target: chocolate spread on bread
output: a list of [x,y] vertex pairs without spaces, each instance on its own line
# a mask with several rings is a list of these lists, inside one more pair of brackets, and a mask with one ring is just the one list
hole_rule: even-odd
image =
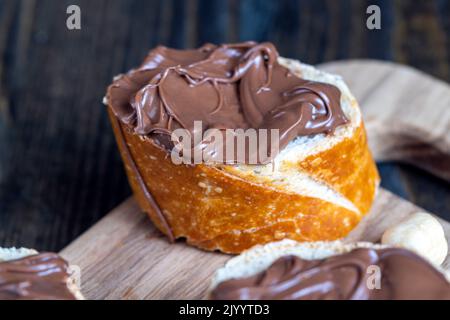
[[[321,133],[325,134],[332,133],[335,128],[348,122],[341,108],[339,89],[333,85],[302,79],[278,62],[278,52],[272,43],[263,43],[245,42],[237,44],[226,44],[218,46],[209,43],[196,50],[177,50],[159,46],[150,52],[140,67],[118,77],[108,89],[107,100],[113,112],[120,121],[128,126],[137,134],[150,137],[161,146],[169,150],[173,146],[170,135],[175,129],[184,128],[194,135],[194,121],[202,121],[202,132],[211,129],[279,129],[279,150],[283,149],[289,142],[297,137]],[[263,162],[271,161],[276,154],[271,154],[269,158],[259,159]],[[193,143],[202,146],[210,142],[198,141]]]
[[0,262],[0,300],[14,300],[18,299],[31,300],[37,299],[42,300],[75,300],[74,294],[68,289],[67,284],[69,275],[67,262],[55,253],[42,253],[23,258],[4,262]]
[[[212,292],[212,299],[283,299],[296,300],[341,299],[347,300],[352,299],[361,300],[392,299],[396,300],[417,299],[450,299],[450,284],[442,274],[426,261],[410,251],[397,248],[378,249],[354,249],[350,252],[320,260],[305,260],[295,256],[285,256],[280,258],[264,271],[252,276],[245,278],[227,280],[219,284]],[[378,286],[376,281],[377,276],[380,281]],[[379,269],[379,275],[375,274]]]

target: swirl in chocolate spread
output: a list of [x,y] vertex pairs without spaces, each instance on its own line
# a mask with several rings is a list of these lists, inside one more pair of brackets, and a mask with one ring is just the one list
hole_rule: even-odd
[[[219,45],[207,44],[196,50],[177,50],[159,46],[150,52],[141,66],[117,78],[108,89],[107,98],[112,111],[121,122],[133,128],[136,134],[149,136],[160,145],[171,148],[170,135],[175,129],[182,128],[186,129],[194,136],[194,121],[201,121],[203,133],[208,129],[279,129],[279,150],[283,149],[289,142],[298,136],[333,132],[335,128],[348,122],[341,108],[340,101],[340,91],[333,85],[302,79],[278,62],[278,52],[272,43],[246,43]],[[271,161],[276,154],[272,154],[266,159],[259,159],[263,162]],[[199,145],[208,145],[207,141],[201,141]]]
[[[222,282],[212,292],[212,299],[262,299],[309,300],[325,299],[364,300],[391,299],[395,300],[418,299],[450,299],[450,284],[442,274],[426,261],[410,251],[396,248],[378,249],[356,249],[348,253],[334,256],[321,260],[306,260],[293,256],[284,256],[277,260],[263,272],[246,278],[233,279]],[[380,273],[380,285],[378,289],[370,277],[374,275],[373,270],[369,272],[368,266],[378,266]]]
[[58,300],[75,300],[74,294],[68,289],[67,284],[69,275],[67,262],[56,254],[52,253],[42,253],[23,258],[4,262],[0,262],[0,300],[18,300],[23,299],[28,300],[32,300],[36,299],[41,300],[53,299]]

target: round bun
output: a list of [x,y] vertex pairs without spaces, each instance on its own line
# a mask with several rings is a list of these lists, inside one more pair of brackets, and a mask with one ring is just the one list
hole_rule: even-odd
[[[298,137],[289,143],[276,157],[273,164],[261,165],[175,165],[166,151],[156,146],[152,139],[134,134],[127,126],[118,121],[109,108],[109,113],[129,180],[138,203],[162,232],[175,238],[185,238],[189,244],[208,250],[218,250],[228,253],[239,253],[253,246],[287,238],[299,241],[335,240],[346,236],[369,210],[375,197],[379,182],[378,172],[367,145],[366,134],[358,104],[341,78],[318,70],[313,67],[293,60],[279,58],[279,62],[301,78],[333,84],[341,90],[341,106],[350,123],[339,127],[330,135],[321,134]],[[163,215],[156,214],[152,203],[148,199],[148,191],[152,194]]]

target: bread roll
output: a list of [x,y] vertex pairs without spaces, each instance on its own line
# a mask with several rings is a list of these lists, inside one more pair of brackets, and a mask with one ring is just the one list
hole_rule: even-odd
[[[301,241],[335,240],[346,236],[369,210],[375,197],[380,180],[374,161],[368,148],[366,134],[358,104],[341,77],[323,72],[300,62],[279,57],[278,62],[300,78],[335,85],[341,91],[341,107],[348,120],[347,124],[340,126],[331,134],[318,134],[294,138],[275,158],[273,163],[253,165],[229,165],[219,164],[175,165],[167,152],[156,145],[153,140],[145,135],[137,134],[130,127],[118,119],[112,108],[107,108],[128,178],[136,199],[143,211],[147,213],[158,229],[173,239],[184,238],[190,244],[206,250],[219,250],[226,253],[238,253],[255,245],[286,238]],[[104,102],[111,107],[111,99],[107,96]]]
[[333,241],[301,242],[302,243],[287,239],[270,243],[263,245],[258,245],[245,251],[239,255],[231,259],[221,268],[217,270],[212,279],[211,289],[215,288],[220,283],[231,279],[242,278],[254,275],[264,270],[280,257],[291,255],[307,260],[324,259],[336,255],[348,252],[357,248],[369,248],[378,249],[387,248],[388,246],[366,242],[347,243],[339,240]]
[[223,300],[252,299],[314,300],[319,299],[369,300],[390,299],[396,300],[413,299],[450,299],[450,284],[448,276],[444,270],[432,264],[409,250],[365,242],[345,243],[340,241],[324,242],[308,242],[300,243],[290,240],[282,241],[256,246],[231,259],[215,273],[210,290],[210,298]]

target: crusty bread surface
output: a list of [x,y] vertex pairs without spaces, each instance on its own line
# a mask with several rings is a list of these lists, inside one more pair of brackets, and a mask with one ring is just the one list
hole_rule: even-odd
[[[321,134],[296,138],[278,154],[273,163],[265,165],[175,165],[167,152],[156,146],[150,138],[134,134],[130,128],[119,122],[108,107],[113,128],[125,166],[129,181],[139,204],[161,231],[166,234],[172,233],[175,238],[185,238],[188,243],[207,250],[218,250],[228,253],[239,253],[253,246],[287,238],[300,241],[335,240],[346,236],[369,210],[374,199],[379,182],[378,172],[367,145],[366,134],[357,102],[339,76],[331,75],[296,61],[280,58],[280,62],[300,77],[335,85],[341,90],[341,106],[350,123],[339,127],[330,135]],[[146,195],[147,191],[152,194],[163,214],[163,219],[154,210]],[[144,180],[146,191],[141,185]]]

